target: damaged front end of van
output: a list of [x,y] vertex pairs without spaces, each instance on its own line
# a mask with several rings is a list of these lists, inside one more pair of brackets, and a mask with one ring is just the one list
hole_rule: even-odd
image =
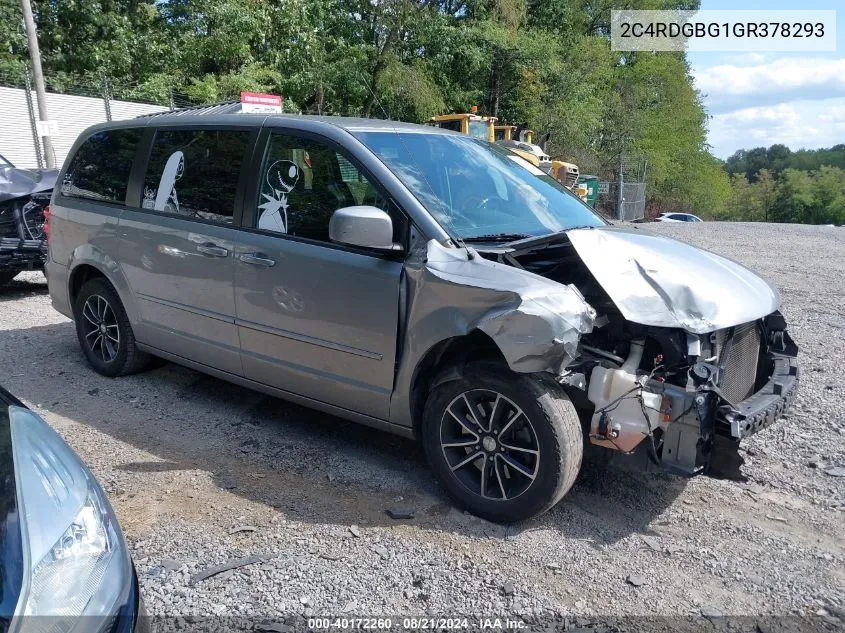
[[409,322],[413,330],[424,326],[432,317],[419,311],[427,304],[425,292],[438,294],[438,305],[452,304],[451,321],[461,320],[465,330],[479,329],[493,340],[511,369],[518,372],[549,372],[563,385],[581,415],[584,430],[592,444],[622,454],[635,455],[672,473],[687,475],[701,473],[738,478],[741,460],[737,451],[740,441],[780,419],[798,389],[797,348],[788,334],[778,292],[765,281],[736,262],[683,243],[634,228],[596,227],[564,231],[553,235],[464,249],[445,248],[430,241],[423,266],[409,272],[416,293]]
[[34,170],[20,169],[0,164],[0,285],[8,281],[22,271],[43,269],[46,258],[47,244],[44,230],[45,216],[58,170]]

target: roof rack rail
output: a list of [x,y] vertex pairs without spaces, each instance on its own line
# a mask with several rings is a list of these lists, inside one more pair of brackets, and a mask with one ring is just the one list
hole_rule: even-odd
[[241,101],[226,101],[221,103],[190,106],[141,115],[135,118],[153,118],[162,116],[197,115],[228,114],[241,114]]

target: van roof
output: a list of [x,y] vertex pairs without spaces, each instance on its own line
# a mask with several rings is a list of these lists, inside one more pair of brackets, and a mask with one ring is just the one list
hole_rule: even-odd
[[327,124],[350,131],[397,131],[436,134],[458,134],[455,132],[437,127],[391,120],[319,115],[244,113],[240,111],[241,103],[234,101],[219,104],[181,108],[176,110],[142,115],[131,120],[115,121],[101,127],[126,127],[135,122],[144,126],[175,122],[188,125],[192,123],[219,124],[243,123],[245,119],[249,119],[259,126],[265,122],[282,121],[286,119],[304,119]]

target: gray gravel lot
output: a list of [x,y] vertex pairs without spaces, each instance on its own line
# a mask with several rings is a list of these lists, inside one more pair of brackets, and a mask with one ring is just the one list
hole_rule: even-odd
[[[298,623],[302,615],[506,614],[542,618],[602,615],[812,615],[845,621],[845,478],[834,476],[845,463],[845,228],[709,223],[702,225],[652,225],[648,227],[739,260],[779,286],[793,337],[801,348],[802,384],[790,415],[745,444],[747,484],[587,468],[570,494],[550,513],[527,524],[505,528],[456,511],[432,477],[416,444],[253,392],[169,363],[137,376],[112,380],[98,376],[85,365],[71,322],[52,310],[42,275],[29,272],[0,293],[0,382],[38,411],[87,462],[109,493],[132,550],[146,602],[151,614],[185,616],[235,614]],[[248,555],[260,561],[192,583],[194,573]],[[416,509],[414,520],[392,520],[384,511],[397,506]]]

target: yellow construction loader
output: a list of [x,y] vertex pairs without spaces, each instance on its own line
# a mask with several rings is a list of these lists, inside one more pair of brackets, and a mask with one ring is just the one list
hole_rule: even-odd
[[534,131],[522,125],[497,124],[497,117],[478,115],[478,106],[472,106],[471,112],[435,116],[429,120],[428,125],[449,129],[481,139],[499,143],[543,171],[549,174],[565,186],[584,199],[587,191],[576,190],[575,186],[579,175],[578,165],[563,161],[553,160],[537,145],[533,144]]
[[553,160],[550,173],[555,179],[568,188],[584,198],[587,192],[585,188],[583,194],[577,190],[576,185],[579,175],[579,169],[577,165],[563,161],[557,160]]
[[433,126],[455,131],[483,140],[491,142],[495,141],[495,136],[494,127],[497,120],[496,117],[492,117],[479,115],[477,106],[472,106],[471,112],[467,113],[448,114],[435,116],[430,119],[427,124]]

